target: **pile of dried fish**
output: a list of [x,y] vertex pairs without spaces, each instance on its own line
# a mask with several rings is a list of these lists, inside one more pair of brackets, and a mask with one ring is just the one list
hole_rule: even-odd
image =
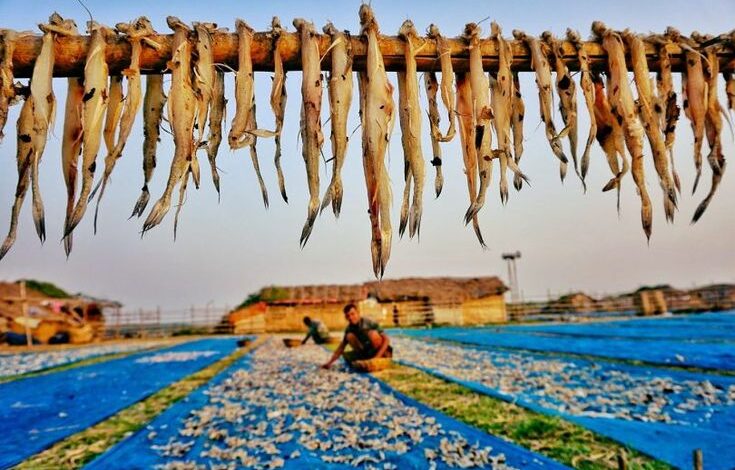
[[207,391],[208,404],[192,412],[178,427],[178,436],[166,439],[161,429],[151,426],[148,435],[150,445],[166,462],[160,468],[218,468],[241,467],[276,468],[304,459],[304,466],[316,463],[390,469],[401,468],[402,461],[421,462],[426,468],[447,467],[509,469],[502,454],[493,453],[490,447],[479,447],[455,431],[447,431],[435,419],[404,403],[367,378],[338,367],[327,370],[316,369],[328,356],[328,352],[318,346],[306,346],[295,350],[287,349],[272,339],[253,352],[249,367],[237,370],[230,376]]
[[657,377],[645,373],[633,374],[612,365],[587,364],[583,367],[573,361],[547,358],[527,353],[474,349],[434,342],[430,343],[399,337],[392,339],[396,347],[397,359],[414,366],[432,369],[446,376],[483,385],[511,397],[534,403],[551,410],[576,416],[612,418],[634,421],[674,423],[695,426],[716,414],[718,407],[735,406],[735,384],[726,389],[709,381],[679,380],[669,377],[663,372]]
[[209,357],[219,354],[217,351],[204,350],[206,351],[167,352],[146,356],[136,360],[136,363],[164,363],[187,362]]
[[[353,94],[353,46],[362,41],[358,75],[363,165],[371,230],[372,265],[375,276],[382,276],[390,257],[392,241],[391,207],[393,196],[385,159],[396,119],[400,123],[404,161],[403,187],[398,234],[418,237],[422,218],[426,159],[435,167],[434,192],[438,198],[444,188],[442,144],[452,140],[458,129],[470,201],[464,220],[472,225],[480,245],[485,246],[478,219],[492,184],[493,160],[498,159],[500,200],[504,205],[509,199],[508,169],[513,172],[513,185],[518,191],[528,179],[519,167],[523,151],[525,107],[520,87],[517,51],[526,49],[536,79],[541,119],[552,154],[559,160],[562,181],[566,174],[569,154],[585,191],[593,141],[599,142],[612,175],[601,191],[616,190],[619,204],[623,178],[630,172],[641,202],[641,220],[646,237],[652,236],[653,210],[644,172],[648,146],[662,193],[665,218],[673,222],[682,185],[674,164],[673,145],[680,109],[672,77],[672,60],[683,57],[682,106],[694,132],[695,191],[701,178],[705,138],[710,149],[706,156],[712,175],[710,190],[694,212],[693,223],[701,218],[720,185],[726,167],[721,138],[724,109],[735,110],[735,79],[730,68],[720,70],[721,52],[735,49],[735,32],[715,37],[693,33],[688,38],[674,28],[648,36],[610,29],[600,21],[592,23],[592,37],[607,54],[605,66],[593,69],[588,46],[576,31],[566,30],[566,42],[545,31],[539,38],[514,29],[515,44],[503,37],[501,26],[493,21],[487,39],[478,24],[467,23],[461,38],[446,39],[432,23],[423,38],[409,19],[398,31],[403,68],[397,71],[398,103],[383,58],[386,49],[373,10],[364,3],[359,12],[361,28],[359,38],[328,23],[319,34],[315,25],[301,18],[293,21],[297,33],[288,33],[275,16],[267,33],[259,36],[245,21],[237,19],[233,36],[211,23],[188,24],[169,16],[172,52],[165,71],[142,68],[147,48],[155,52],[167,49],[146,18],[116,25],[115,31],[92,21],[83,77],[69,77],[62,144],[62,168],[68,196],[63,236],[67,256],[72,249],[72,233],[85,214],[88,202],[97,195],[94,223],[96,232],[99,206],[118,160],[122,156],[141,104],[143,108],[143,187],[131,215],[141,217],[150,199],[149,185],[156,165],[156,154],[165,108],[175,148],[165,189],[144,220],[143,233],[160,224],[172,205],[173,191],[180,188],[173,229],[175,236],[189,181],[200,187],[199,150],[206,150],[215,190],[221,191],[216,159],[224,133],[226,63],[215,63],[216,48],[234,48],[230,63],[235,63],[235,112],[227,137],[230,150],[248,148],[266,209],[270,201],[257,156],[257,138],[275,137],[274,161],[281,197],[288,202],[281,162],[281,139],[286,107],[285,58],[294,54],[292,39],[297,39],[302,74],[300,136],[309,192],[307,215],[300,237],[301,247],[309,241],[319,212],[328,206],[339,217],[343,196],[342,174],[349,140],[347,126]],[[45,240],[45,220],[38,175],[47,135],[52,129],[55,105],[51,84],[54,67],[54,41],[78,34],[74,23],[55,14],[41,28],[43,35],[29,86],[14,82],[13,57],[17,44],[30,34],[0,29],[0,140],[10,105],[25,99],[17,124],[18,181],[8,234],[0,250],[1,259],[14,243],[20,210],[29,185],[33,195],[33,217],[40,240]],[[256,120],[255,66],[274,67],[270,104],[275,120],[273,130],[259,129]],[[328,86],[332,158],[323,157],[322,104],[323,68],[329,71]],[[426,158],[422,148],[422,119],[418,71],[423,68],[432,156]],[[121,76],[109,74],[107,59],[120,42],[128,42],[131,52]],[[582,92],[591,124],[580,159],[578,149],[578,88]],[[330,183],[320,195],[320,162],[332,162]],[[101,140],[106,144],[103,175],[93,184]],[[483,49],[492,43],[497,61],[489,68]],[[727,107],[718,101],[719,76],[726,84]],[[454,70],[452,59],[467,58],[467,70]],[[553,101],[558,99],[561,123],[554,123]],[[172,73],[167,97],[161,73]],[[150,72],[143,97],[140,71]],[[449,122],[441,124],[440,98]],[[571,68],[579,67],[579,84],[575,83]],[[657,65],[655,85],[648,62]],[[267,57],[257,51],[268,41]]]

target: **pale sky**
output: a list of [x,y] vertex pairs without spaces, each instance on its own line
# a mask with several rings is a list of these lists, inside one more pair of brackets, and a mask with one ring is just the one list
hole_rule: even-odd
[[[29,194],[20,220],[19,239],[0,265],[0,279],[36,278],[55,282],[64,288],[119,300],[130,308],[161,306],[168,309],[210,303],[234,305],[265,284],[353,283],[371,280],[370,231],[358,134],[351,141],[344,171],[345,192],[341,219],[326,211],[318,220],[308,245],[301,251],[298,242],[308,203],[305,168],[297,140],[300,99],[300,73],[290,73],[287,80],[289,97],[283,139],[283,163],[290,203],[286,205],[279,197],[272,157],[273,140],[259,139],[260,163],[272,203],[265,211],[247,150],[231,152],[224,142],[218,159],[222,180],[222,201],[218,205],[204,153],[200,154],[203,184],[199,191],[190,189],[181,217],[177,242],[173,243],[173,209],[161,225],[140,239],[141,220],[127,220],[142,185],[142,115],[138,119],[101,206],[98,235],[92,235],[92,208],[75,232],[75,249],[66,261],[61,241],[65,196],[60,164],[61,135],[66,79],[53,81],[59,106],[55,135],[50,137],[41,166],[41,187],[45,204],[48,241],[41,247],[33,228]],[[631,177],[624,181],[621,216],[616,214],[614,194],[599,191],[610,176],[602,153],[595,143],[585,195],[571,168],[564,186],[558,180],[558,164],[549,149],[540,121],[533,74],[523,73],[520,81],[526,104],[525,151],[521,166],[532,182],[519,193],[512,188],[507,206],[500,205],[496,171],[480,221],[489,249],[483,251],[461,219],[469,204],[458,138],[444,146],[445,189],[439,200],[433,198],[433,168],[428,164],[421,241],[395,238],[386,277],[507,275],[501,252],[519,249],[524,254],[518,265],[521,290],[528,296],[579,289],[594,293],[621,291],[652,283],[669,283],[681,287],[712,282],[735,282],[735,168],[728,168],[718,193],[701,222],[689,225],[693,211],[710,186],[710,174],[706,161],[701,185],[694,198],[690,194],[694,173],[690,124],[683,116],[678,125],[675,153],[683,189],[676,223],[665,223],[660,192],[648,148],[646,155],[647,185],[654,204],[653,234],[649,247],[640,226],[639,203]],[[639,32],[661,31],[671,24],[684,32],[720,33],[731,30],[735,7],[732,1],[703,1],[693,8],[691,1],[552,2],[540,1],[517,2],[481,1],[451,2],[374,0],[372,4],[384,34],[395,34],[403,20],[410,17],[421,32],[433,21],[447,37],[460,34],[465,23],[489,17],[502,25],[507,38],[515,27],[536,35],[548,29],[561,36],[569,26],[588,36],[591,22],[600,19],[618,30],[627,27]],[[295,2],[204,2],[205,8],[183,1],[158,2],[86,0],[96,20],[109,25],[147,15],[159,32],[169,33],[164,17],[175,14],[185,21],[212,21],[232,29],[239,16],[260,32],[267,29],[274,14],[291,30],[294,17],[306,17],[320,28],[330,19],[340,28],[359,31],[358,2],[301,1]],[[88,15],[75,0],[31,2],[0,1],[0,27],[31,30],[55,10],[83,25]],[[19,107],[12,109],[0,151],[0,233],[6,234],[16,181],[14,128]],[[390,146],[390,171],[394,193],[393,222],[397,228],[402,188],[402,154],[398,124]],[[174,146],[166,133],[158,150],[159,165],[153,177],[151,206],[162,192]],[[270,128],[274,122],[269,108],[270,74],[258,73],[256,80],[259,125]],[[580,94],[580,156],[588,129],[587,113]],[[233,75],[227,74],[227,95],[230,100],[225,132],[233,115]],[[725,156],[733,162],[733,141],[729,130],[724,130]],[[427,161],[431,158],[427,121],[423,123],[423,151]],[[321,168],[322,195],[332,173],[330,166]],[[350,130],[357,126],[357,96],[353,97]],[[328,138],[323,153],[332,156]],[[98,155],[99,176],[104,155]]]

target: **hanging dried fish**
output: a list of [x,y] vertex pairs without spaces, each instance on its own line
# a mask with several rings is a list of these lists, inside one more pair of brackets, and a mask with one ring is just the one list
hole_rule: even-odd
[[320,206],[319,199],[319,164],[321,148],[324,140],[321,127],[322,77],[320,69],[320,61],[319,44],[316,30],[313,24],[302,19],[294,19],[293,24],[300,36],[301,46],[301,57],[303,74],[302,81],[302,100],[300,130],[303,144],[302,151],[306,166],[309,194],[309,202],[306,221],[301,233],[300,244],[303,248],[309,239]]
[[0,142],[2,142],[4,136],[3,131],[6,123],[8,112],[8,108],[19,100],[14,82],[13,65],[13,56],[17,40],[21,37],[32,33],[19,33],[15,31],[7,29],[0,29]]
[[442,151],[440,145],[440,129],[439,131],[440,118],[437,98],[439,90],[439,83],[434,72],[424,72],[424,83],[427,97],[428,107],[427,111],[430,127],[430,135],[433,157],[431,162],[435,169],[435,194],[438,199],[443,187],[442,158]]
[[[398,235],[402,236],[408,222],[409,228],[409,237],[412,238],[419,233],[422,213],[422,205],[425,170],[421,142],[421,115],[419,99],[419,89],[415,56],[417,50],[418,34],[411,20],[406,20],[402,25],[398,34],[406,43],[404,59],[406,70],[398,72],[399,106],[399,117],[402,134],[404,161],[405,188]],[[410,215],[408,207],[411,191],[413,187],[413,195],[411,200]]]
[[112,30],[91,20],[87,25],[91,36],[90,44],[85,64],[84,79],[84,102],[82,116],[83,120],[82,175],[82,184],[80,194],[71,217],[65,225],[64,236],[68,236],[80,222],[86,210],[96,167],[96,160],[99,149],[103,124],[103,120],[108,103],[108,68],[105,58],[106,38],[114,34]]
[[[259,184],[265,208],[269,208],[269,201],[266,186],[261,174],[257,152],[257,133],[253,134],[252,142],[249,146],[249,151],[251,159]],[[249,118],[250,121],[247,129],[257,129],[255,96],[253,97],[253,101]]]
[[[518,166],[524,150],[523,139],[524,141],[524,128],[525,106],[522,95],[520,85],[518,72],[513,72],[513,81],[514,87],[512,101],[512,109],[511,124],[513,136],[513,158],[516,166]],[[514,187],[518,190],[522,189],[523,180],[522,176],[516,173],[514,176]]]
[[[459,132],[464,165],[464,171],[467,181],[467,185],[469,193],[470,203],[474,202],[477,196],[477,149],[475,145],[476,139],[476,128],[474,124],[472,93],[470,81],[468,74],[458,72],[456,75],[456,110],[459,123]],[[472,217],[472,224],[477,238],[480,244],[484,249],[487,246],[484,241],[479,225],[477,214]]]
[[363,165],[365,174],[368,199],[368,207],[371,223],[372,232],[371,249],[374,275],[381,278],[391,253],[392,231],[390,217],[391,193],[390,183],[385,165],[385,156],[394,122],[394,114],[393,87],[388,80],[378,42],[379,28],[370,5],[362,4],[359,11],[361,26],[361,35],[365,37],[367,46],[365,71],[359,73],[360,110],[362,129]]
[[229,145],[232,150],[243,148],[252,142],[253,135],[247,133],[250,114],[254,97],[254,87],[251,50],[251,46],[254,30],[246,23],[238,18],[236,22],[236,29],[238,36],[238,69],[235,75],[235,94],[236,110],[228,137]]
[[148,186],[154,170],[156,166],[156,152],[158,143],[160,139],[160,126],[167,97],[164,93],[163,86],[163,75],[159,74],[147,75],[146,82],[146,91],[143,104],[144,132],[143,153],[143,162],[144,184],[142,188],[141,193],[134,207],[131,217],[135,216],[141,217],[147,205],[150,198],[150,194]]
[[[67,201],[65,217],[65,225],[68,224],[73,212],[76,194],[79,158],[81,153],[83,133],[82,111],[83,107],[84,87],[83,78],[69,78],[68,82],[63,134],[62,139],[62,170],[67,192]],[[71,254],[73,243],[73,235],[69,234],[63,238],[65,252],[67,257]]]
[[209,117],[209,134],[206,145],[208,158],[214,185],[218,195],[218,201],[220,196],[220,179],[216,163],[217,156],[222,139],[222,126],[225,118],[226,106],[227,101],[225,97],[224,72],[219,69],[215,70],[212,92],[211,106]]
[[492,174],[492,163],[493,153],[491,147],[492,143],[491,120],[493,116],[489,98],[489,84],[488,79],[483,70],[480,46],[480,27],[474,23],[470,23],[465,26],[464,37],[468,44],[469,50],[469,75],[472,93],[473,113],[473,122],[475,126],[475,137],[478,159],[478,172],[480,180],[477,198],[472,202],[465,215],[465,224],[469,223],[484,205],[486,193],[489,186]]
[[652,212],[650,199],[645,183],[643,159],[643,137],[644,131],[638,119],[636,107],[628,81],[628,72],[626,68],[624,46],[619,34],[607,28],[602,22],[597,21],[592,24],[592,32],[602,39],[602,45],[608,55],[608,63],[610,74],[610,82],[608,88],[608,100],[614,115],[621,122],[625,138],[625,142],[632,159],[631,171],[641,200],[641,216],[642,224],[646,237],[650,240],[652,221]]
[[285,84],[286,78],[286,74],[283,65],[283,50],[285,46],[283,34],[285,31],[278,17],[273,17],[271,33],[274,43],[274,51],[273,55],[274,65],[274,74],[270,100],[270,105],[275,117],[275,129],[274,134],[276,150],[275,148],[274,164],[276,169],[279,188],[283,200],[288,204],[288,199],[285,186],[285,180],[281,164],[282,153],[281,146],[281,136],[285,115],[285,111],[287,99],[287,93]]
[[[712,46],[705,49],[704,74],[707,85],[707,108],[705,120],[705,126],[706,136],[710,150],[707,159],[712,172],[712,182],[710,190],[694,212],[692,223],[697,222],[704,213],[715,194],[723,176],[726,162],[722,149],[722,140],[721,135],[723,126],[722,117],[724,111],[719,101],[718,94],[719,59],[717,54],[719,46]],[[693,33],[691,38],[700,43],[709,40],[711,36],[703,36]]]
[[[597,126],[595,116],[595,91],[590,69],[590,60],[578,32],[570,29],[566,30],[567,40],[574,45],[577,52],[577,57],[580,64],[580,88],[582,89],[588,111],[590,122],[590,129],[580,164],[580,171],[583,184],[586,188],[585,180],[589,166],[591,148],[597,133]],[[573,157],[576,166],[576,157],[573,153]]]
[[672,177],[676,188],[679,193],[681,192],[681,185],[679,176],[675,168],[675,163],[673,151],[673,146],[675,139],[675,133],[676,127],[680,114],[680,109],[677,103],[677,95],[674,89],[672,75],[670,49],[673,43],[667,35],[654,35],[653,40],[660,45],[658,49],[659,69],[657,76],[658,109],[656,110],[660,117],[661,123],[661,127],[664,131],[664,137],[671,167]]
[[498,43],[499,61],[498,70],[496,76],[490,75],[492,106],[494,117],[493,123],[498,139],[498,153],[500,161],[500,196],[503,203],[507,202],[508,196],[508,186],[506,176],[507,168],[510,167],[517,177],[528,182],[527,178],[516,165],[511,152],[511,140],[513,112],[513,103],[515,92],[515,86],[511,70],[513,59],[511,47],[502,36],[502,31],[497,23],[491,22],[491,38]]
[[196,114],[196,99],[191,78],[192,74],[191,59],[191,44],[188,39],[189,27],[176,17],[168,16],[167,23],[174,32],[172,47],[172,59],[167,66],[171,71],[171,85],[168,102],[168,119],[172,126],[175,150],[166,187],[163,194],[152,208],[143,226],[143,234],[160,223],[170,209],[173,190],[177,184],[181,183],[179,190],[179,201],[183,200],[186,189],[186,181],[192,169],[192,162],[196,157],[194,143],[194,125]]
[[[613,113],[610,105],[602,78],[597,72],[593,72],[592,79],[595,90],[594,112],[596,125],[596,138],[604,152],[613,177],[603,188],[603,192],[616,188],[617,197],[617,210],[620,214],[620,195],[622,178],[629,170],[629,165],[626,157],[624,135],[621,124]],[[622,170],[618,160],[618,156],[622,163]]]
[[545,126],[546,137],[555,156],[560,162],[560,175],[562,182],[566,175],[568,159],[564,154],[563,150],[559,141],[556,137],[557,133],[552,117],[552,91],[551,84],[552,82],[550,66],[547,57],[548,53],[547,46],[537,38],[518,30],[514,30],[513,35],[515,39],[525,42],[531,53],[531,65],[535,73],[538,90],[541,118]]
[[586,193],[586,184],[579,170],[577,154],[578,128],[576,94],[576,87],[564,59],[563,43],[554,37],[550,32],[547,31],[542,34],[542,39],[547,45],[554,64],[554,68],[556,75],[556,88],[559,99],[559,110],[564,123],[564,127],[555,138],[560,139],[568,136],[573,164],[575,172],[582,182],[583,189]]
[[0,249],[0,260],[4,257],[10,249],[16,240],[18,223],[18,218],[26,195],[30,180],[30,172],[31,162],[34,152],[32,137],[34,131],[33,104],[29,95],[27,96],[20,112],[16,127],[17,133],[17,149],[16,154],[18,178],[15,193],[15,197],[11,212],[11,218],[9,231]]
[[[125,97],[119,121],[119,131],[117,140],[112,149],[108,149],[108,153],[105,159],[105,168],[102,178],[90,196],[90,200],[95,194],[99,189],[99,195],[96,203],[94,221],[94,230],[96,234],[99,206],[109,179],[118,159],[121,157],[128,138],[132,130],[135,119],[141,105],[142,97],[142,90],[140,68],[140,57],[144,43],[159,51],[161,46],[148,37],[156,34],[149,20],[142,16],[135,21],[130,23],[120,23],[116,24],[116,30],[125,35],[126,40],[131,44],[131,59],[129,67],[122,72],[127,79],[127,96]],[[111,86],[110,91],[110,103],[108,107],[108,114],[113,105],[117,100]],[[108,140],[107,126],[104,133],[106,141]],[[113,135],[116,130],[114,126],[111,131]],[[119,86],[121,91],[121,81]]]
[[629,48],[638,95],[637,105],[639,114],[653,154],[654,163],[664,195],[664,206],[666,219],[673,222],[676,205],[676,189],[668,167],[668,157],[663,135],[660,125],[660,116],[655,112],[656,100],[651,85],[651,79],[646,59],[645,45],[640,37],[626,29],[621,35]]
[[668,27],[665,34],[675,43],[682,47],[684,51],[686,66],[682,73],[683,112],[690,121],[694,137],[694,157],[696,173],[692,193],[696,192],[701,175],[702,161],[702,148],[705,130],[705,122],[707,111],[707,83],[704,78],[704,74],[701,54],[693,47],[697,45],[690,39],[682,36],[676,28]]
[[323,29],[324,33],[329,35],[331,40],[331,69],[328,82],[331,130],[331,140],[333,159],[332,178],[324,196],[321,206],[322,211],[331,203],[334,216],[339,218],[343,195],[343,186],[341,174],[346,155],[348,142],[347,127],[347,121],[352,99],[353,90],[351,38],[349,32],[341,32],[330,22]]

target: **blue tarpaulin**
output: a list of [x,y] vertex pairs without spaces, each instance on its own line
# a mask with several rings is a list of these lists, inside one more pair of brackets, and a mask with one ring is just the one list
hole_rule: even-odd
[[236,339],[206,339],[184,343],[170,348],[136,354],[122,358],[32,378],[23,379],[0,385],[0,422],[5,430],[0,436],[0,468],[7,468],[43,450],[58,441],[85,429],[178,380],[220,359],[236,348]]
[[[542,391],[528,389],[520,393],[510,394],[476,381],[462,380],[460,372],[441,372],[442,366],[428,367],[405,360],[399,360],[403,364],[414,367],[446,380],[460,384],[477,392],[507,401],[544,414],[559,416],[680,468],[690,468],[692,460],[692,452],[696,449],[702,450],[706,460],[706,468],[728,470],[735,468],[735,404],[703,405],[682,415],[677,415],[673,406],[668,409],[676,422],[670,423],[629,420],[613,416],[582,416],[573,414],[568,407],[562,408],[549,406],[554,400]],[[599,362],[592,362],[580,359],[566,358],[560,360],[574,368],[583,369],[602,383],[621,373],[652,380],[663,379],[678,384],[707,381],[725,394],[735,386],[735,378],[715,375]],[[466,350],[473,350],[488,355],[488,361],[502,364],[504,357],[512,353],[501,351],[490,351],[463,345]],[[525,355],[531,360],[545,361],[550,358],[529,353],[514,352],[513,355]],[[586,389],[582,383],[571,383],[567,385],[572,392]],[[675,395],[681,400],[698,399],[692,396]],[[476,363],[466,365],[469,368],[478,367]],[[632,406],[647,406],[642,403],[633,403]]]
[[[566,337],[544,335],[531,331],[526,332],[519,328],[469,328],[448,327],[429,329],[404,329],[399,332],[408,336],[452,341],[487,347],[521,349],[543,352],[566,353],[597,356],[618,359],[642,361],[655,364],[685,366],[727,370],[735,370],[735,342],[702,341],[698,342],[689,342],[678,339],[648,339],[621,337],[582,336]],[[690,332],[691,337],[697,337],[697,327],[691,327]],[[730,327],[735,329],[735,316],[731,316],[733,321]],[[601,325],[598,329],[606,328]]]
[[[199,456],[206,448],[207,437],[203,435],[196,437],[182,437],[179,433],[183,420],[195,411],[211,404],[207,393],[208,387],[202,387],[158,416],[150,425],[122,441],[87,465],[86,469],[147,469],[170,462],[173,458],[161,456],[152,446],[163,446],[171,440],[188,441],[195,440],[193,446],[176,460],[204,465],[223,462]],[[482,447],[491,446],[493,454],[503,453],[508,464],[518,469],[564,469],[563,465],[459,422],[394,391],[384,384],[371,377],[372,382],[377,382],[386,394],[393,394],[406,405],[417,408],[421,414],[433,417],[447,431],[457,432],[471,443],[477,443]],[[299,443],[298,438],[279,444],[280,454],[286,456],[284,468],[291,469],[314,468],[355,468],[344,464],[327,463]],[[384,460],[378,464],[391,463],[401,469],[424,469],[427,465],[424,448],[438,448],[440,436],[428,437],[419,445],[402,454],[386,451]],[[233,373],[240,369],[249,369],[253,360],[250,356],[246,356],[209,382],[212,387],[222,383]],[[258,423],[268,420],[268,409],[250,410],[255,416],[248,416]],[[247,438],[245,431],[233,431],[230,435]],[[314,374],[313,369],[307,370],[294,370],[295,374],[305,373]],[[438,468],[446,468],[441,461],[437,460]],[[294,458],[287,458],[296,451],[300,454]],[[263,438],[276,437],[269,432]]]

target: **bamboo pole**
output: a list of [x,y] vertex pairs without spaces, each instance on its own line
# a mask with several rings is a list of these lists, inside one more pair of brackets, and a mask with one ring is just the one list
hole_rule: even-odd
[[[54,77],[82,76],[90,36],[71,37],[59,36],[55,43],[55,54]],[[15,78],[30,78],[34,64],[41,48],[41,35],[22,37],[18,39],[13,57]],[[162,45],[159,51],[144,46],[141,56],[140,65],[142,73],[159,73],[165,70],[167,61],[171,58],[171,47],[173,35],[159,35],[150,38]],[[223,32],[213,34],[212,43],[215,63],[225,64],[233,69],[237,69],[237,34]],[[252,44],[252,58],[254,71],[273,71],[272,54],[274,41],[268,32],[256,32]],[[130,65],[131,45],[122,37],[108,39],[106,58],[111,74],[118,74]],[[380,36],[379,43],[387,71],[403,70],[404,41],[395,36]],[[289,71],[300,70],[300,43],[297,33],[284,33],[282,37],[284,42],[283,50],[284,68]],[[419,50],[416,58],[418,71],[439,70],[435,41],[424,38],[425,45]],[[450,46],[454,71],[468,71],[468,50],[466,42],[461,38],[451,38],[446,41]],[[509,40],[514,54],[513,70],[531,71],[530,54],[524,43],[516,40]],[[480,44],[483,57],[483,65],[486,70],[494,70],[498,67],[497,42],[491,39],[483,39]],[[607,59],[601,44],[590,40],[583,45],[590,57],[592,69],[602,70],[606,67]],[[358,35],[351,38],[354,57],[353,69],[360,72],[365,68],[366,45]],[[721,71],[735,70],[735,49],[726,46],[719,54]],[[564,56],[571,71],[579,69],[575,47],[569,42],[563,41]],[[658,71],[657,46],[647,41],[646,50],[650,70]],[[673,71],[681,71],[683,63],[682,50],[677,46],[671,46]],[[326,54],[330,44],[328,36],[319,34],[320,54]],[[330,66],[329,60],[321,60],[321,70],[328,70]]]

